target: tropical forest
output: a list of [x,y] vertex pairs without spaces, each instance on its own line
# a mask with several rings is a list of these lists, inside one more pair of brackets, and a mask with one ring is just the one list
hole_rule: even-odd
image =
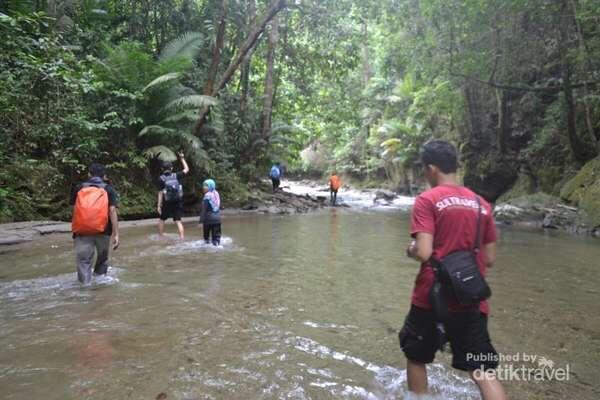
[[6,399],[278,399],[599,400],[600,312],[600,0],[0,0],[0,388]]

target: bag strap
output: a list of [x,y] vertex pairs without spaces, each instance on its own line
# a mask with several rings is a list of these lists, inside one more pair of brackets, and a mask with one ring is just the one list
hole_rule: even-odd
[[81,186],[82,188],[87,187],[95,187],[100,188],[106,190],[107,184],[105,183],[96,183],[84,182]]
[[479,196],[476,195],[476,199],[478,207],[478,214],[476,228],[476,234],[475,243],[473,251],[476,253],[479,252],[481,244],[480,231],[480,223],[482,211],[482,208]]

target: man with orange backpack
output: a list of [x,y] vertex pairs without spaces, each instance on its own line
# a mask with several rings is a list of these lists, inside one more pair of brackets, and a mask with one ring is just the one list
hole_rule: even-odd
[[330,204],[334,206],[336,205],[337,197],[337,193],[339,189],[341,186],[341,180],[337,174],[334,170],[331,175],[329,180],[330,194]]
[[118,195],[110,184],[105,182],[106,176],[105,168],[102,164],[92,163],[89,169],[90,178],[85,182],[77,186],[71,197],[71,204],[74,205],[73,211],[72,226],[76,255],[78,280],[85,285],[90,283],[92,275],[92,261],[96,252],[96,259],[93,269],[94,275],[106,275],[109,265],[108,259],[111,236],[114,250],[119,246],[118,218],[117,211]]

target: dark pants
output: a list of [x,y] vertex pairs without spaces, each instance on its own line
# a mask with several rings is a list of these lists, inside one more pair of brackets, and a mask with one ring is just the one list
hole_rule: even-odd
[[336,190],[330,189],[330,202],[332,205],[336,205],[337,198],[337,194],[338,190]]
[[220,244],[221,232],[221,223],[203,223],[203,231],[204,239],[206,243],[211,243],[209,239],[212,233],[212,244],[216,246]]
[[[76,236],[74,239],[77,264],[77,273],[78,279],[82,284],[90,284],[93,269],[94,274],[99,275],[106,275],[109,265],[108,259],[109,255],[110,235],[99,234],[90,236]],[[95,263],[93,263],[94,254],[96,257]]]
[[273,187],[273,191],[277,190],[279,188],[280,184],[280,179],[278,178],[271,178]]

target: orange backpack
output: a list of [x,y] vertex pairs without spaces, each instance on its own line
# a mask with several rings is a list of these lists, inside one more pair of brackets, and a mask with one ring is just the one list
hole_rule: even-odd
[[88,184],[84,184],[84,186],[78,191],[74,208],[72,223],[72,233],[79,235],[94,235],[103,233],[106,229],[109,217],[108,213],[109,207],[108,194],[105,189],[105,185],[100,186],[92,186]]
[[341,181],[339,177],[336,175],[332,175],[330,178],[330,188],[335,191],[338,190],[341,185]]

